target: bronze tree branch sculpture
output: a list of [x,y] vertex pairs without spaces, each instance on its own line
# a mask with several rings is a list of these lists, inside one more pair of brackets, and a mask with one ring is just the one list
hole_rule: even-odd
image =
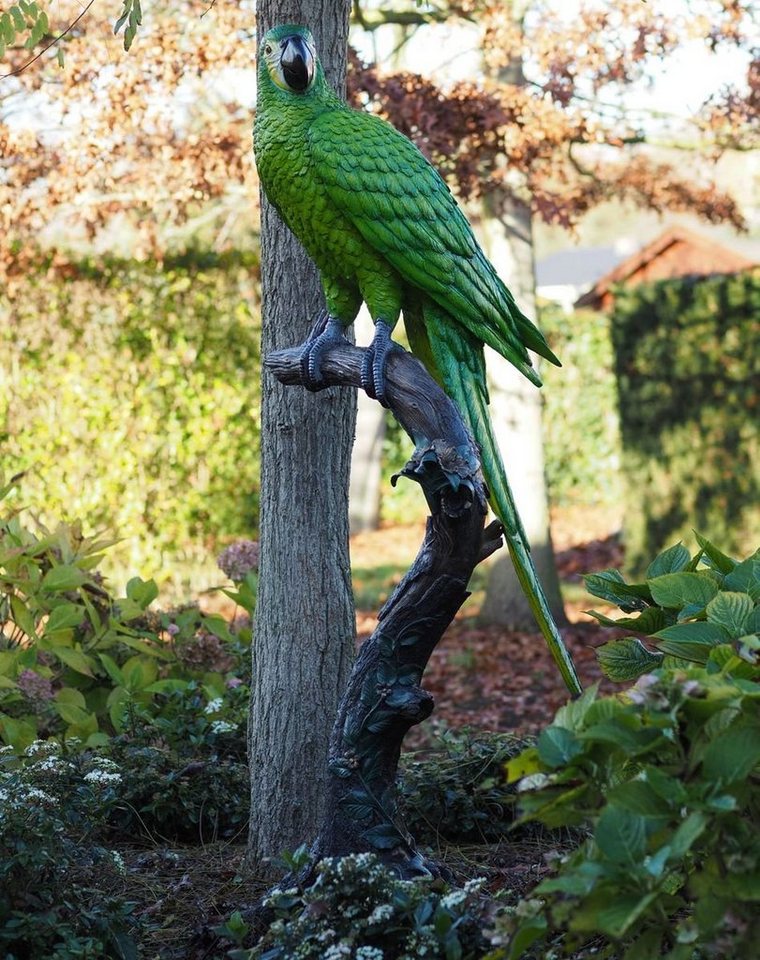
[[[402,740],[410,728],[432,714],[433,697],[421,687],[422,674],[435,647],[467,596],[467,585],[475,566],[501,546],[501,525],[496,521],[484,529],[488,501],[477,449],[457,409],[419,361],[399,348],[390,354],[387,365],[387,404],[416,446],[413,455],[400,474],[420,483],[430,509],[425,537],[415,561],[378,614],[379,626],[361,648],[338,711],[330,743],[328,793],[324,823],[312,849],[312,864],[321,858],[371,850],[405,877],[434,872],[438,869],[420,855],[397,810],[395,785]],[[344,344],[332,347],[321,359],[320,375],[324,386],[360,386],[364,350]],[[272,353],[265,363],[283,384],[304,385],[302,350],[295,348]]]

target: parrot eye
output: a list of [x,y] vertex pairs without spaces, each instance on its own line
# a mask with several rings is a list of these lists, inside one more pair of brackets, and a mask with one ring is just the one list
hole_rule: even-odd
[[268,56],[272,53],[272,49],[271,45],[267,44],[265,47],[265,52]]

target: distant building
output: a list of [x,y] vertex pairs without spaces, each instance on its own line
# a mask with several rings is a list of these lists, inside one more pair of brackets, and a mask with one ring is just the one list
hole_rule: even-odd
[[592,287],[574,302],[575,308],[590,308],[604,311],[610,308],[614,299],[612,288],[620,284],[631,286],[651,281],[691,276],[695,277],[736,273],[751,269],[758,264],[746,257],[714,241],[681,227],[675,227],[666,231],[634,254],[618,263],[596,281]]
[[575,303],[581,295],[589,291],[598,280],[606,274],[635,248],[630,240],[621,240],[613,246],[577,248],[559,251],[539,260],[536,265],[536,292],[539,297],[559,304],[568,313],[572,312]]

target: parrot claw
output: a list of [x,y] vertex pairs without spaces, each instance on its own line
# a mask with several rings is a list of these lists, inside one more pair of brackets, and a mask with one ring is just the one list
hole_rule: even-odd
[[366,349],[361,371],[361,386],[370,398],[375,399],[384,407],[388,408],[385,371],[389,354],[393,351],[403,349],[391,339],[391,327],[383,321],[378,319],[375,323],[375,332],[372,342]]
[[332,346],[349,343],[343,333],[343,325],[336,319],[323,312],[318,318],[307,341],[302,346],[300,360],[303,385],[306,389],[312,392],[317,392],[326,386],[321,376],[320,370],[322,357]]

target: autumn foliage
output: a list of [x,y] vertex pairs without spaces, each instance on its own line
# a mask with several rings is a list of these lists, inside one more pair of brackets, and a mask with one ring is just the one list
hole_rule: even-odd
[[[6,44],[0,88],[0,271],[20,277],[39,246],[51,247],[65,257],[72,248],[111,249],[144,258],[200,241],[221,248],[243,242],[253,226],[257,191],[250,146],[253,101],[254,19],[249,5],[239,1],[209,6],[186,0],[170,0],[148,10],[129,54],[112,29],[118,10],[89,10],[56,45],[42,52],[82,11],[72,0],[62,0],[48,9],[44,32],[28,50],[19,42]],[[744,225],[738,202],[680,160],[676,166],[651,151],[644,128],[615,105],[614,92],[643,76],[651,63],[673,54],[685,41],[698,40],[715,49],[748,47],[750,28],[748,5],[736,0],[693,0],[687,21],[663,0],[588,0],[571,20],[557,3],[463,0],[426,6],[356,9],[360,24],[370,31],[395,20],[407,31],[441,22],[464,24],[483,51],[483,74],[453,85],[410,73],[390,72],[352,56],[348,92],[353,104],[385,114],[434,160],[466,199],[501,186],[529,197],[535,213],[547,221],[570,226],[596,203],[616,197],[653,210],[692,210],[709,220]],[[755,145],[760,70],[756,58],[750,65],[748,87],[716,91],[695,117],[687,136],[690,153],[708,154]]]

